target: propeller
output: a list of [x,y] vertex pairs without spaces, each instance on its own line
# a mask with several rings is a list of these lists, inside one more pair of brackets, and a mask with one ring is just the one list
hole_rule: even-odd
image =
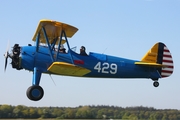
[[4,71],[6,71],[8,60],[9,55],[10,57],[9,52],[9,40],[8,42],[7,49],[4,55],[5,59],[5,66]]

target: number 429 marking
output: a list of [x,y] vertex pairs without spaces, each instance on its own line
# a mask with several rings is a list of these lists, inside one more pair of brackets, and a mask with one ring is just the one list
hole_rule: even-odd
[[100,72],[103,73],[110,74],[108,73],[112,74],[116,74],[117,72],[117,64],[112,63],[110,64],[106,62],[103,63],[99,62],[94,66],[94,69],[98,71],[100,74]]

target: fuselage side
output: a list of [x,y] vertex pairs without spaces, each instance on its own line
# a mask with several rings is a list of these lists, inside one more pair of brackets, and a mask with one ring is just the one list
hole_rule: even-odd
[[[56,56],[57,51],[55,50],[52,52],[54,56],[53,57],[58,59],[55,61],[58,62],[64,62],[76,65],[90,70],[91,72],[88,73],[80,77],[89,77],[110,78],[150,78],[155,79],[160,77],[159,73],[157,72],[156,68],[143,66],[140,66],[133,64],[138,61],[128,59],[101,54],[90,52],[88,56],[83,56],[72,51],[68,51],[67,53],[62,53],[60,51],[57,58]],[[41,71],[43,73],[49,73],[48,69],[50,65],[54,62],[51,58],[49,53],[49,49],[45,46],[39,46],[39,48],[36,52],[36,47],[34,46],[24,46],[26,47],[21,47],[21,56],[20,54],[21,62],[21,67],[27,70],[33,71],[34,67],[38,67]],[[71,58],[72,55],[72,60]]]

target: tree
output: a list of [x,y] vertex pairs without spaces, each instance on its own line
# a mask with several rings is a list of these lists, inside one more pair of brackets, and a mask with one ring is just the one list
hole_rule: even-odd
[[126,111],[124,115],[123,114],[122,119],[129,119],[130,112]]
[[9,105],[1,105],[0,108],[1,113],[0,114],[0,118],[12,118],[12,115],[13,107]]
[[100,119],[102,119],[104,114],[105,116],[106,114],[106,110],[104,109],[99,109],[97,113],[97,117],[95,118]]
[[33,119],[42,118],[56,118],[71,119],[75,118],[80,119],[93,119],[97,118],[102,119],[130,119],[134,120],[138,119],[159,120],[159,119],[166,120],[180,120],[180,112],[179,110],[175,110],[169,109],[161,110],[155,109],[151,107],[149,107],[151,108],[139,106],[141,107],[129,107],[125,108],[112,106],[103,106],[105,105],[99,106],[101,105],[95,106],[80,106],[75,108],[55,107],[28,107],[21,105],[16,106],[6,105],[0,105],[0,118],[3,119],[12,118],[10,119],[23,118],[29,118]]
[[85,106],[83,107],[78,109],[76,113],[76,118],[85,119],[91,118],[91,115],[89,106]]
[[128,118],[128,119],[133,120],[138,120],[138,116],[134,115],[136,114],[131,114]]
[[29,112],[30,118],[39,118],[41,116],[39,115],[38,114],[37,109],[36,109],[32,107],[29,109]]
[[22,118],[21,110],[17,107],[16,106],[13,110],[13,116],[16,118]]
[[64,114],[63,110],[57,107],[53,109],[52,114],[53,118],[62,118],[63,113]]

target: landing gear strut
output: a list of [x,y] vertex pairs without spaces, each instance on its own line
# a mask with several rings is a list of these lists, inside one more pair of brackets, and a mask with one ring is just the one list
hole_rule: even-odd
[[34,67],[33,76],[32,86],[31,86],[28,88],[26,93],[28,98],[31,100],[36,101],[40,100],[43,96],[44,95],[44,91],[42,87],[40,86],[39,86],[41,75],[42,74],[41,70],[36,67]]

